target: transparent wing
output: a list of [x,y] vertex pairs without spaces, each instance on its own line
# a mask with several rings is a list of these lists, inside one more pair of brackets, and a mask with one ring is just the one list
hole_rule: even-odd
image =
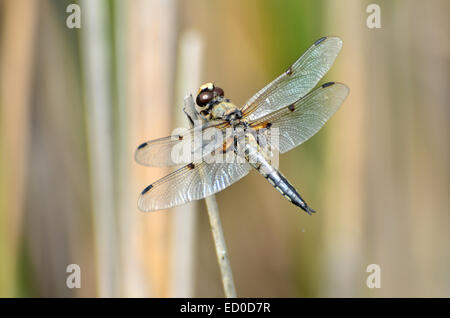
[[342,45],[341,39],[334,37],[325,37],[318,40],[292,65],[285,72],[262,89],[257,93],[245,104],[241,110],[244,116],[248,115],[249,120],[254,120],[295,102],[308,93],[311,89],[315,87],[321,78],[327,73],[341,49]]
[[[189,142],[188,146],[191,147],[191,139],[184,139],[185,135],[174,135],[146,142],[140,145],[137,149],[135,153],[135,158],[136,162],[142,165],[149,166],[155,166],[159,167],[166,166],[173,166],[179,164],[172,156],[172,152],[175,147],[179,146],[183,147],[183,143]],[[186,134],[192,134],[193,136],[193,131],[191,131]]]
[[313,136],[327,121],[336,111],[348,95],[349,89],[345,84],[330,82],[324,84],[296,102],[288,106],[255,121],[250,123],[250,127],[267,127],[279,129],[278,142],[278,146],[272,143],[282,154],[301,144]]
[[138,200],[138,206],[141,211],[152,211],[170,208],[195,200],[201,199],[220,191],[247,175],[251,166],[247,163],[213,163],[209,164],[204,161],[200,163],[196,164],[191,163],[179,169],[150,185],[143,190]]
[[136,162],[142,165],[147,166],[163,167],[164,166],[173,166],[182,164],[186,164],[194,160],[192,158],[201,159],[203,156],[203,150],[207,145],[213,149],[218,148],[221,139],[217,139],[217,145],[214,144],[214,140],[208,140],[201,137],[204,136],[213,135],[226,124],[221,123],[203,127],[197,127],[185,130],[183,133],[162,138],[146,142],[140,145],[135,152],[135,158]]

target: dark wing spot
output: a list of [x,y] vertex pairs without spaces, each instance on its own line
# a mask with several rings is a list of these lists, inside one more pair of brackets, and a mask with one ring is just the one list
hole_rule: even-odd
[[178,138],[180,141],[183,140],[183,136],[179,135]]
[[291,76],[293,72],[292,67],[292,66],[288,68],[286,72],[287,75],[290,76]]
[[319,39],[313,44],[316,45],[317,45],[324,41],[327,37],[323,37]]
[[141,194],[143,195],[150,190],[153,186],[154,185],[150,185],[148,186],[143,190]]
[[292,113],[295,109],[295,106],[296,105],[292,104],[288,106],[288,108]]
[[143,144],[139,145],[137,149],[139,150],[140,149],[146,146],[147,146],[147,142],[144,143],[141,143]]
[[187,165],[187,168],[191,169],[191,170],[195,168],[195,165],[192,163],[191,163]]
[[324,88],[335,84],[335,82],[326,82],[328,83],[324,83],[322,86],[322,88]]
[[267,129],[271,128],[272,124],[273,123],[267,123],[266,126]]

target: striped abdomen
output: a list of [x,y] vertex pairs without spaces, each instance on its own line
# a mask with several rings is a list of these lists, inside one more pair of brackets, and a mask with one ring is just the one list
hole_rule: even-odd
[[296,190],[283,175],[279,171],[274,169],[274,171],[267,175],[263,175],[281,194],[294,204],[302,209],[309,214],[316,212],[309,207],[305,201],[301,197]]
[[245,157],[248,162],[262,175],[286,198],[295,205],[299,207],[309,214],[316,212],[309,207],[305,201],[301,197],[296,190],[282,174],[276,169],[271,166],[264,156],[262,151],[259,148],[259,146],[250,145],[246,145],[245,153]]

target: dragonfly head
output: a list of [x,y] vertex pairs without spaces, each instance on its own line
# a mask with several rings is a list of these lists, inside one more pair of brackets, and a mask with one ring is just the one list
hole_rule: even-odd
[[210,103],[215,101],[220,98],[223,98],[224,94],[224,90],[219,87],[215,87],[213,83],[207,83],[201,86],[200,87],[196,100],[197,105],[200,107],[205,107],[209,105]]

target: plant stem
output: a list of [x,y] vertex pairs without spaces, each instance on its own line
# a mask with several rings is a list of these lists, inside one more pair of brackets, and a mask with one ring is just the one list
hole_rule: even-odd
[[[206,205],[207,209],[212,233],[215,244],[216,251],[218,262],[220,269],[225,296],[228,298],[235,298],[237,297],[232,273],[222,227],[220,217],[218,205],[214,194],[205,198]],[[184,112],[190,116],[193,121],[201,120],[195,108],[195,104],[192,95],[185,97],[184,102],[185,107]],[[192,55],[190,60],[191,64],[196,60]],[[190,38],[197,36],[192,34],[191,34]],[[193,126],[192,121],[190,124],[192,129]],[[198,72],[200,66],[198,66]]]
[[84,71],[84,82],[86,93],[86,107],[90,170],[95,239],[97,262],[97,274],[98,296],[103,297],[114,297],[118,295],[118,277],[117,232],[117,226],[114,212],[115,210],[113,168],[112,156],[113,142],[111,136],[112,129],[111,124],[111,88],[109,84],[110,72],[110,62],[108,30],[108,14],[107,5],[102,1],[89,1],[85,0],[80,3],[84,9],[81,46]]
[[226,298],[235,298],[237,297],[231,268],[228,256],[226,245],[219,213],[218,205],[214,194],[205,198],[208,214],[215,245],[217,257],[221,273],[223,286]]
[[[195,230],[197,217],[198,213],[197,208],[197,201],[192,203],[175,208],[173,212],[172,220],[173,224],[172,275],[172,297],[192,298],[194,293],[195,265]],[[196,31],[190,30],[186,30],[179,35],[179,41],[178,45],[179,51],[177,65],[179,65],[176,75],[176,101],[185,98],[186,92],[196,91],[201,75],[202,56],[203,46],[200,34]],[[175,118],[177,127],[181,127],[185,124],[191,123],[186,118],[185,113],[177,109]],[[196,107],[194,106],[188,110],[193,113]]]

